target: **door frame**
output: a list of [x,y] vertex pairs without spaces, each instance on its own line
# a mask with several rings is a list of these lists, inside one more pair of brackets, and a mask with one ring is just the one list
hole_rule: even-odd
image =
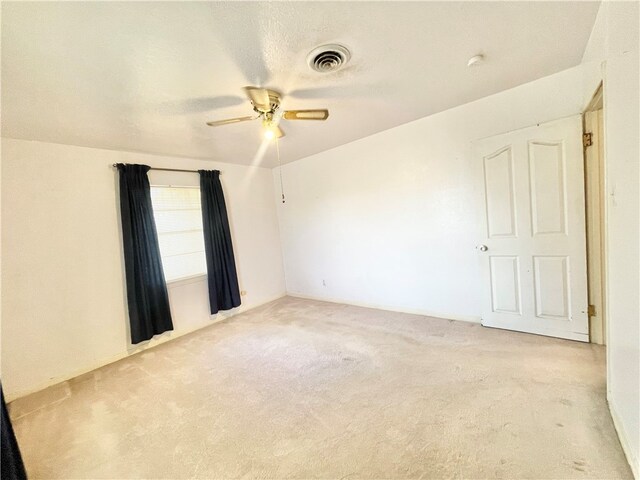
[[[606,148],[604,134],[604,84],[600,82],[589,103],[582,113],[583,125],[583,135],[591,134],[591,146],[584,142],[585,207],[585,221],[587,245],[587,280],[590,309],[595,306],[595,315],[589,315],[589,334],[590,342],[604,345],[608,344],[607,285],[607,262],[606,247],[607,243],[606,226],[607,221],[606,188]],[[598,190],[589,187],[589,174],[595,172],[598,177]],[[597,220],[590,219],[591,213],[593,209],[597,209]],[[596,294],[599,293],[599,302]]]

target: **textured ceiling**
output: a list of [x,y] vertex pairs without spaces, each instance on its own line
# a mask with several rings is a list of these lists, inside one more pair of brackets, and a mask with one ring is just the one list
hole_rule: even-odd
[[[242,164],[275,165],[273,147],[260,154],[260,124],[256,122],[209,128],[205,121],[251,114],[250,106],[240,91],[244,85],[267,86],[285,93],[283,108],[330,108],[327,122],[281,122],[287,134],[280,142],[283,162],[289,162],[407,122],[571,67],[579,64],[599,6],[598,2],[89,2],[2,2],[2,136],[112,149],[201,158]],[[338,41],[352,49],[352,61],[342,70],[325,75],[311,71],[306,64],[306,54],[319,44]],[[482,67],[466,68],[467,59],[478,52],[485,53],[487,61]]]

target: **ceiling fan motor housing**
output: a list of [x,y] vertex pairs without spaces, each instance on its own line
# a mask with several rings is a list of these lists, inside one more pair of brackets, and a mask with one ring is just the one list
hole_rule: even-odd
[[320,46],[311,51],[307,57],[307,63],[312,70],[323,73],[333,72],[341,68],[349,61],[351,56],[350,52],[345,46],[337,44],[329,44]]
[[264,90],[268,93],[269,99],[269,107],[254,104],[252,100],[253,107],[254,111],[260,114],[270,113],[274,113],[278,108],[280,104],[280,93],[272,90]]

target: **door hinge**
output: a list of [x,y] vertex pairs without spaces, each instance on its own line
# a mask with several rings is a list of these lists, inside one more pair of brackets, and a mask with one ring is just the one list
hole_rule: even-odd
[[592,146],[593,142],[592,135],[592,133],[584,133],[583,136],[583,147],[587,147]]
[[596,309],[595,305],[588,305],[588,312],[587,310],[588,316],[596,316]]

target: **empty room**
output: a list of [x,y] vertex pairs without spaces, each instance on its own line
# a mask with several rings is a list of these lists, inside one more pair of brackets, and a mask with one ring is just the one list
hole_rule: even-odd
[[640,152],[639,43],[640,1],[579,1],[299,1],[1,1],[1,55],[1,329],[1,479],[640,479]]

